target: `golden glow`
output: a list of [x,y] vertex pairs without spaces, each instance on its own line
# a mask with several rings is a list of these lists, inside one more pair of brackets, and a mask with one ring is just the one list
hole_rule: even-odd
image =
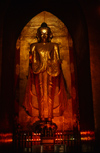
[[0,142],[3,143],[9,143],[13,141],[12,136],[13,136],[12,133],[0,133]]
[[83,135],[94,135],[94,131],[81,131],[80,134]]
[[11,136],[12,138],[12,133],[0,133],[0,137],[6,137]]
[[10,139],[5,138],[7,139],[0,139],[0,142],[3,143],[8,143],[13,141],[13,139],[8,138]]
[[37,135],[37,136],[42,134],[40,133],[36,133],[32,132],[32,135]]
[[45,33],[48,31],[45,29],[43,29],[42,32]]
[[82,131],[80,132],[81,136],[81,140],[83,141],[86,141],[95,140],[95,135],[94,131]]
[[[56,43],[55,42],[59,44],[59,50],[60,58],[62,62],[62,69],[65,80],[67,83],[68,88],[71,94],[71,80],[70,63],[69,44],[69,40],[70,42],[68,35],[69,35],[67,27],[66,27],[62,21],[52,14],[48,12],[44,11],[42,12],[31,19],[23,29],[20,36],[20,41],[21,42],[17,41],[16,48],[20,48],[20,77],[19,88],[20,86],[19,95],[19,101],[20,105],[19,106],[23,103],[23,99],[25,92],[27,81],[26,75],[27,77],[29,73],[28,67],[29,69],[29,58],[32,60],[32,56],[31,55],[29,56],[30,46],[30,44],[38,42],[37,41],[36,35],[37,31],[37,28],[40,27],[41,23],[46,22],[49,27],[50,27],[51,31],[53,34],[53,38],[51,41],[52,43]],[[59,98],[58,98],[61,92],[60,93],[59,88],[56,88],[56,95],[54,98],[54,105],[53,116],[54,114],[53,122],[57,123],[58,129],[59,130],[63,129],[62,128],[61,123],[64,127],[64,131],[70,128],[71,131],[73,129],[72,110],[72,100],[68,100],[64,113],[64,123],[63,120],[63,116],[58,117],[60,112]],[[23,123],[25,123],[25,125],[28,123],[32,124],[38,121],[39,111],[38,103],[35,88],[34,84],[32,87],[32,105],[30,105],[35,107],[32,107],[32,113],[35,117],[34,119],[28,116],[23,108],[20,107],[19,115],[19,122],[24,128]],[[32,53],[34,52],[35,48],[34,46],[32,49]],[[46,28],[45,27],[44,32],[46,32]],[[72,45],[72,40],[70,44]],[[44,15],[45,17],[45,22],[44,19]],[[56,46],[55,49],[56,50],[57,50]]]
[[61,138],[57,138],[54,140],[60,141],[64,139]]
[[81,137],[81,140],[86,141],[95,140],[95,137],[92,137],[88,136],[86,137]]
[[26,139],[26,141],[41,141],[41,139],[40,138],[37,138],[33,139]]
[[62,135],[62,132],[57,132],[59,133],[55,133],[55,135]]

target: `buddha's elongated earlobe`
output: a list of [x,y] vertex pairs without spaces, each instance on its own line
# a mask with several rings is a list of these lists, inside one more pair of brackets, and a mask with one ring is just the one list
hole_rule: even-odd
[[50,31],[50,33],[49,40],[50,42],[53,37],[52,31],[51,33]]
[[40,39],[38,31],[36,34],[36,39],[37,37],[38,42],[40,42]]

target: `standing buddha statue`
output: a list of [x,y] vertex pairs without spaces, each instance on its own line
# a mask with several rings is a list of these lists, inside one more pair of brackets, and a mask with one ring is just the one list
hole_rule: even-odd
[[[31,88],[30,91],[32,91],[32,84],[36,85],[35,86],[36,94],[38,103],[39,113],[39,117],[41,121],[45,121],[46,118],[48,121],[52,121],[53,115],[54,98],[55,98],[56,88],[56,86],[58,90],[58,94],[56,94],[59,98],[59,105],[62,111],[63,111],[64,107],[65,106],[61,104],[66,100],[66,95],[68,95],[69,95],[69,93],[67,89],[67,86],[62,73],[61,66],[61,61],[59,51],[59,45],[56,43],[51,42],[51,40],[53,36],[51,30],[47,25],[44,21],[38,29],[37,28],[37,32],[36,36],[38,41],[37,43],[32,43],[30,46],[29,61],[30,65],[30,69],[31,77],[30,75],[31,81],[31,85],[30,83]],[[63,84],[62,82],[61,80],[63,80]],[[63,85],[64,87],[64,88],[62,87]],[[66,94],[65,96],[64,93]]]

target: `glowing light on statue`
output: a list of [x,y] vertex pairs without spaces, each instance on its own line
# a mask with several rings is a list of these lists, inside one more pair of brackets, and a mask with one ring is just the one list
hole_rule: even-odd
[[43,33],[47,33],[45,32],[48,30],[44,29],[42,31]]

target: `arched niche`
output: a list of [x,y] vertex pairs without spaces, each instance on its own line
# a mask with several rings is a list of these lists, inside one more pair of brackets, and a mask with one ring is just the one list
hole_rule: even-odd
[[[29,1],[23,5],[23,1],[19,6],[19,1],[16,1],[16,3],[11,2],[5,14],[3,30],[2,57],[2,63],[1,84],[1,99],[2,107],[0,107],[0,120],[2,124],[1,127],[1,131],[3,131],[8,128],[7,127],[5,123],[6,123],[6,115],[9,125],[9,131],[13,129],[13,117],[15,113],[14,104],[15,92],[14,88],[14,84],[17,80],[18,79],[14,79],[14,75],[15,67],[14,68],[15,60],[15,53],[16,41],[23,28],[26,24],[32,18],[41,11],[46,10],[52,13],[61,19],[67,27],[70,33],[73,40],[74,51],[76,59],[77,69],[77,73],[78,91],[79,95],[80,113],[80,122],[81,130],[87,130],[94,129],[93,108],[92,91],[91,82],[90,61],[89,45],[88,38],[88,33],[86,19],[83,12],[81,7],[79,4],[78,0],[74,1],[64,1],[64,0],[56,2],[51,0],[50,3],[46,3],[48,2],[44,0],[43,1],[39,1],[39,3],[36,2],[38,1]],[[19,72],[19,63],[17,66],[17,75]],[[3,126],[3,122],[4,124],[6,126]],[[55,10],[55,6],[57,6],[56,8]]]
[[[43,22],[46,22],[49,27],[50,27],[53,34],[53,37],[52,42],[55,42],[59,44],[60,53],[60,57],[62,61],[62,68],[65,79],[67,83],[68,88],[71,94],[72,94],[73,90],[72,89],[71,74],[74,70],[74,66],[72,62],[71,64],[70,57],[70,50],[69,48],[73,47],[73,42],[71,38],[67,28],[63,22],[58,18],[54,15],[49,12],[45,11],[42,12],[38,14],[29,21],[25,26],[21,32],[16,44],[16,54],[19,54],[20,58],[20,62],[18,63],[16,63],[16,72],[18,72],[17,75],[19,75],[19,88],[17,89],[19,93],[19,97],[17,97],[19,102],[19,122],[24,124],[25,125],[29,123],[32,124],[37,120],[38,120],[38,111],[36,110],[34,110],[34,117],[32,117],[28,116],[23,108],[21,108],[21,106],[24,100],[25,92],[29,70],[29,58],[30,44],[37,42],[36,35],[37,30]],[[58,128],[60,131],[62,127],[61,125],[62,123],[63,124],[63,128],[64,130],[66,124],[66,130],[70,129],[71,131],[73,128],[73,119],[75,122],[75,115],[73,118],[72,97],[67,103],[67,107],[65,111],[63,116],[57,117],[57,112],[59,115],[59,111],[57,110],[58,109],[54,110],[54,114],[56,114],[53,120],[55,122],[56,120]],[[76,88],[74,91],[74,96],[76,96]],[[38,104],[35,101],[34,105],[37,107]]]
[[[68,85],[70,90],[71,86],[70,73],[70,69],[69,48],[69,33],[67,28],[62,21],[52,14],[48,12],[44,11],[34,17],[26,24],[21,33],[20,38],[19,38],[17,43],[20,43],[20,77],[20,87],[21,91],[20,92],[24,92],[25,82],[27,82],[28,71],[29,63],[29,58],[30,44],[33,43],[37,42],[36,34],[37,30],[40,26],[42,22],[46,22],[51,29],[52,33],[53,33],[53,37],[52,42],[55,42],[59,44],[60,50],[60,58],[63,59],[62,67],[65,73],[64,74],[67,81],[69,85]],[[22,101],[22,93],[21,93],[20,102],[22,103],[23,99]],[[24,81],[24,87],[23,85],[22,81],[23,83]],[[18,48],[18,45],[17,46]]]

